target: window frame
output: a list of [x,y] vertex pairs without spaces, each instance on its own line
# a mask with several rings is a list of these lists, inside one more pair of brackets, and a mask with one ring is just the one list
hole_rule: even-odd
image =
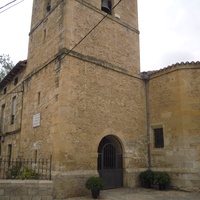
[[5,121],[5,117],[6,111],[5,113],[6,106],[4,103],[1,107],[1,133],[4,133]]
[[12,103],[11,112],[11,125],[15,123],[15,119],[16,109],[17,102],[17,98],[15,95],[12,99]]
[[164,132],[162,127],[158,128],[154,128],[153,130],[154,138],[154,148],[156,149],[160,149],[164,148]]
[[7,87],[4,87],[3,92],[4,96],[7,92]]
[[18,75],[17,77],[15,77],[13,84],[16,85],[18,84],[19,79]]

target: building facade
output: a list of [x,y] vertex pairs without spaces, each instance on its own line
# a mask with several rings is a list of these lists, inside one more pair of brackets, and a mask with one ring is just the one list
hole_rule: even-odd
[[133,187],[138,186],[138,173],[148,168],[167,171],[172,175],[172,187],[190,190],[199,190],[200,149],[199,120],[200,115],[199,106],[199,63],[183,63],[155,72],[140,72],[139,53],[139,39],[137,5],[137,0],[101,0],[48,0],[42,1],[34,0],[29,44],[28,61],[19,62],[0,84],[1,94],[1,157],[43,158],[52,155],[53,162],[53,176],[56,198],[64,198],[81,195],[85,193],[84,183],[87,178],[94,175],[100,175],[106,183],[106,188]]
[[[175,187],[186,190],[191,190],[191,189],[199,191],[200,173],[199,175],[200,165],[200,149],[199,145],[200,139],[200,127],[199,123],[200,115],[199,105],[200,89],[199,83],[200,67],[200,62],[193,63],[184,63],[176,64],[164,69],[150,75],[149,84],[149,95],[150,131],[150,138],[152,162],[152,167],[157,170],[164,169],[170,172],[172,178],[172,182]],[[160,143],[160,138],[156,138],[155,132],[159,131],[161,128],[164,141]],[[156,148],[155,142],[159,146]]]
[[26,67],[27,61],[20,61],[0,83],[1,97],[1,119],[0,130],[1,134],[0,151],[0,155],[8,158],[21,156],[20,155],[20,138],[22,127],[22,121],[23,99],[23,84],[22,84],[24,76],[24,71]]

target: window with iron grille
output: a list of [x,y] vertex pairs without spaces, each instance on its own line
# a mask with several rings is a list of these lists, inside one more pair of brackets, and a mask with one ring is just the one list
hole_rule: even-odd
[[163,128],[158,128],[154,129],[154,140],[155,148],[164,148],[164,141],[163,132]]
[[14,124],[15,119],[16,105],[16,96],[14,96],[12,100],[12,104],[11,113],[11,124]]

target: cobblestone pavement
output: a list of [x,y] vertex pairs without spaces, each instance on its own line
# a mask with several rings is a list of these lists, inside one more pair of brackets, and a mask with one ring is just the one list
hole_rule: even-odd
[[[105,190],[100,192],[99,200],[103,199],[108,200],[200,200],[200,193],[194,192],[187,192],[171,190],[166,191],[162,191],[150,189],[137,188],[135,189],[122,188],[120,189]],[[81,200],[92,199],[91,196],[88,196],[84,197],[80,197],[72,198],[68,198],[68,200]]]

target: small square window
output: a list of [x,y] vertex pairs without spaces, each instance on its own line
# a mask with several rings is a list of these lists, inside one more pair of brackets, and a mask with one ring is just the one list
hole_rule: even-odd
[[163,128],[158,128],[154,129],[154,140],[155,148],[164,148],[164,141],[163,132]]

